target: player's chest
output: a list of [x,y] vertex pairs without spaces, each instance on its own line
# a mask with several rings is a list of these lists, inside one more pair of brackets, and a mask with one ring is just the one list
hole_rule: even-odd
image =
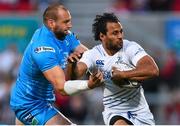
[[112,66],[116,66],[114,65],[123,63],[128,64],[129,64],[129,61],[127,56],[123,53],[120,54],[118,53],[113,56],[98,56],[95,61],[95,65],[102,73],[103,71],[104,78],[107,79],[111,78],[111,74]]
[[57,52],[56,54],[58,62],[62,69],[63,68],[64,69],[66,65],[68,56],[69,56],[70,51],[69,46],[68,46],[64,44],[60,44],[62,45],[58,45],[56,49],[57,49],[56,53]]

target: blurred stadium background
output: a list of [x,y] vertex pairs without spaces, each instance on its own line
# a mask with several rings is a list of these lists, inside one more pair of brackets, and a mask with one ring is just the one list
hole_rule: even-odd
[[[9,107],[9,91],[16,78],[20,61],[26,46],[30,40],[33,33],[38,27],[42,25],[42,13],[46,7],[50,4],[59,2],[64,4],[71,11],[73,26],[72,31],[76,33],[79,38],[84,44],[90,48],[99,42],[93,41],[93,36],[91,32],[91,28],[92,22],[96,14],[101,14],[104,12],[115,12],[119,17],[124,27],[125,37],[127,39],[136,41],[141,44],[144,49],[156,60],[160,69],[160,76],[157,78],[145,81],[143,85],[145,91],[145,95],[156,120],[156,124],[161,125],[176,125],[180,124],[180,78],[178,77],[180,74],[180,0],[0,0],[0,124],[14,124],[14,114]],[[79,124],[104,125],[101,112],[103,111],[102,100],[102,88],[97,88],[96,90],[90,91],[71,97],[63,97],[57,94],[57,100],[56,105],[64,114],[76,123]]]

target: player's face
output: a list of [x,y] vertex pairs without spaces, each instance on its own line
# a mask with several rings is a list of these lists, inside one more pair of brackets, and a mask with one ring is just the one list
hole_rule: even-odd
[[113,50],[111,51],[116,52],[118,51],[122,48],[123,44],[123,30],[122,25],[118,22],[119,23],[110,22],[109,23],[108,22],[106,26],[107,30],[106,35],[104,35],[104,39],[103,40],[105,45],[108,50]]
[[65,37],[69,32],[69,31],[72,27],[71,20],[71,16],[69,11],[66,11],[61,9],[56,13],[58,14],[58,18],[55,22],[55,24],[53,30],[53,31],[58,39],[64,39]]

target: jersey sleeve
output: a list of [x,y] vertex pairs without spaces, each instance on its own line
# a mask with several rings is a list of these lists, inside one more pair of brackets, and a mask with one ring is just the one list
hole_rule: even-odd
[[73,51],[77,48],[76,47],[80,45],[80,40],[78,40],[76,35],[74,33],[70,33],[71,46],[70,44],[71,51]]
[[88,68],[89,68],[93,67],[94,63],[93,57],[93,53],[92,50],[87,50],[89,51],[85,51],[82,56],[82,57],[79,62],[82,62],[86,64]]
[[132,46],[131,44],[127,49],[127,52],[126,52],[129,57],[129,58],[133,64],[134,65],[136,66],[137,62],[143,57],[146,55],[148,55],[142,47],[138,44],[134,42],[132,42]]
[[42,72],[43,72],[54,67],[54,66],[58,65],[58,62],[57,57],[55,51],[56,50],[52,47],[44,47],[44,48],[43,50],[43,46],[39,47],[38,47],[33,50],[33,56],[32,54],[34,61]]

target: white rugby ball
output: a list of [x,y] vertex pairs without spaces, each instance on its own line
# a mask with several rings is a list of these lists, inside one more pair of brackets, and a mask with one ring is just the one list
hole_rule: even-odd
[[[124,80],[118,83],[118,85],[116,82],[116,86],[117,85],[121,87],[128,88],[136,88],[140,86],[140,83],[138,81],[134,81],[126,79],[124,79]],[[134,66],[130,66],[127,64],[120,63],[118,64],[112,65],[115,67],[119,70],[122,71],[126,71],[131,70],[135,68]]]

